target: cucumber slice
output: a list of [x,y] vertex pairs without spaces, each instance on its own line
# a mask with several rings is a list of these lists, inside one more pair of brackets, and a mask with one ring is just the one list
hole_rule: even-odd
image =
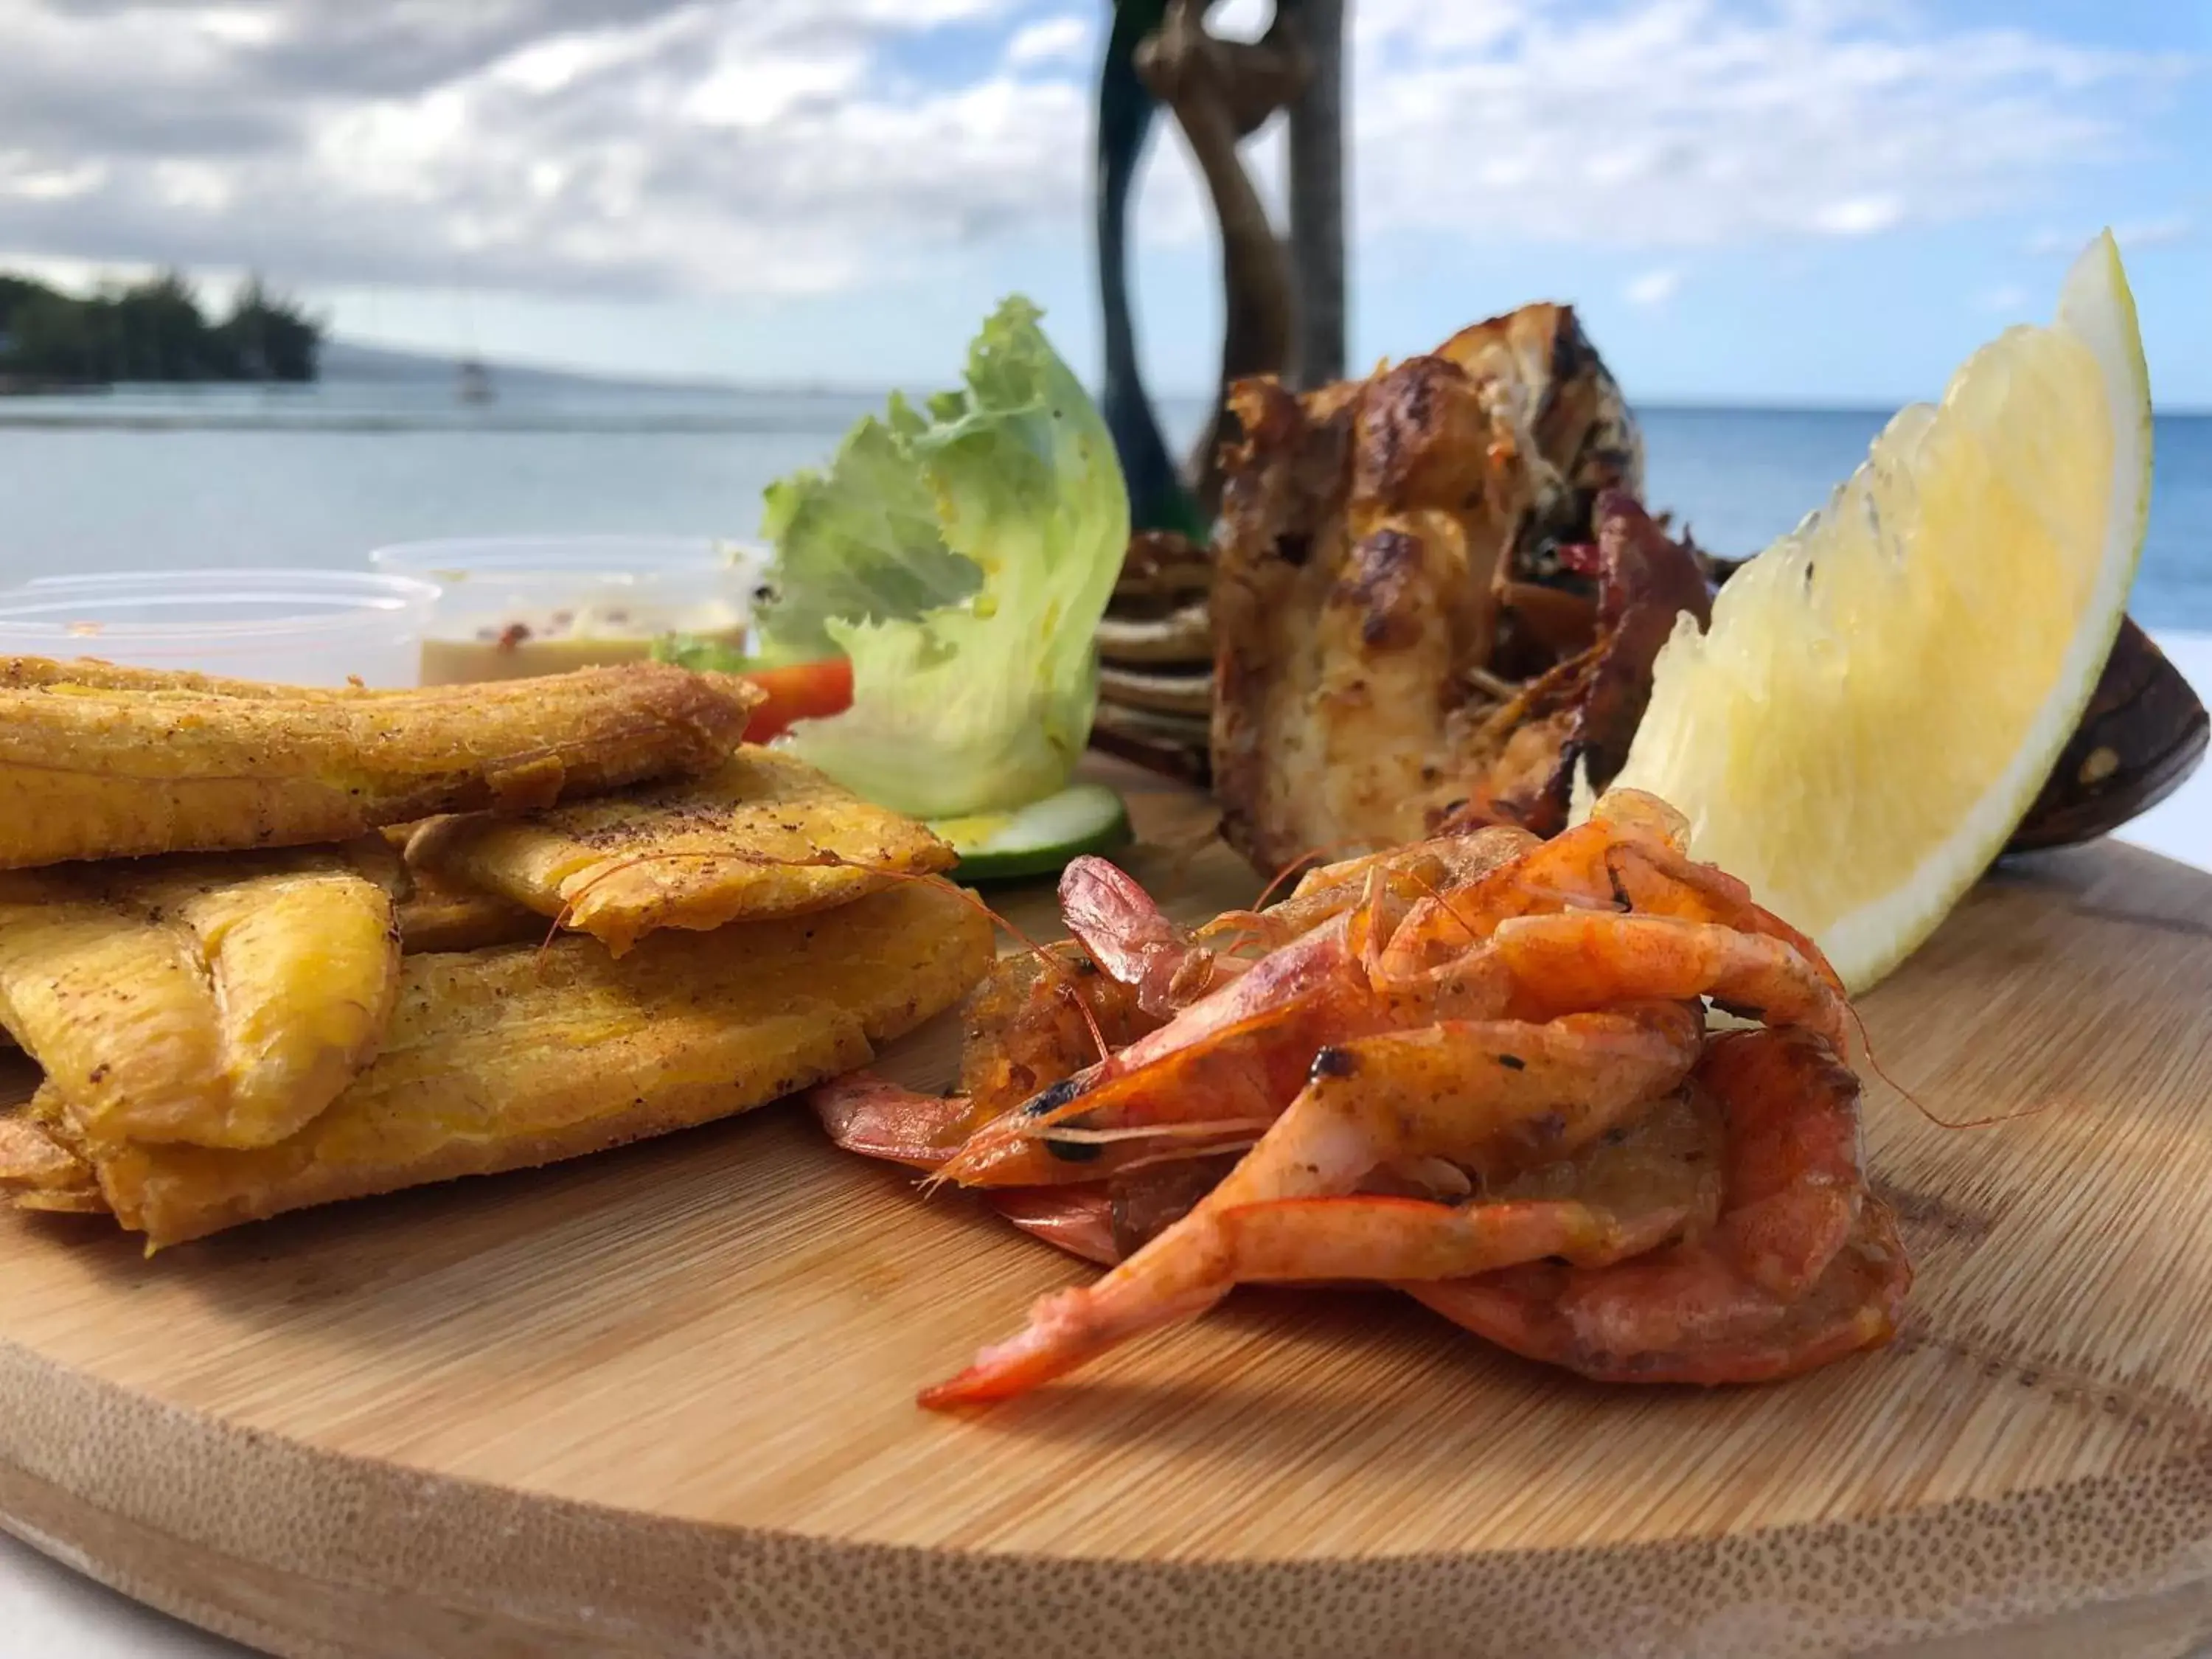
[[1130,842],[1133,835],[1124,802],[1112,788],[1097,783],[1078,783],[1013,811],[933,821],[928,827],[954,847],[960,858],[954,874],[965,881],[999,881],[1056,872],[1079,855],[1111,851]]

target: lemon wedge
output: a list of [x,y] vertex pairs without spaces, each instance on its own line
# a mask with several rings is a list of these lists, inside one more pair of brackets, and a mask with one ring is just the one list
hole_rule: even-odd
[[2152,412],[2135,306],[2110,233],[2091,244],[2069,272],[2051,326],[2012,328],[1974,354],[1954,376],[1939,406],[1903,410],[1826,505],[1738,571],[1721,591],[1706,633],[1685,616],[1656,663],[1651,701],[1616,785],[1651,791],[1687,815],[1695,853],[1747,881],[1764,904],[1816,939],[1854,992],[1869,988],[1922,943],[1998,854],[2045,781],[2085,708],[2117,635],[2142,544],[2151,477]]

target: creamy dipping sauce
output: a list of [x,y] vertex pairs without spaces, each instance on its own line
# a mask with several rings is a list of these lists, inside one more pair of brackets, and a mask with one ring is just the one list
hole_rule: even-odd
[[657,638],[673,633],[744,649],[749,630],[744,611],[728,605],[705,605],[679,610],[652,605],[634,609],[616,605],[536,612],[520,611],[477,622],[464,635],[445,624],[422,641],[420,681],[426,685],[467,684],[534,677],[647,659]]

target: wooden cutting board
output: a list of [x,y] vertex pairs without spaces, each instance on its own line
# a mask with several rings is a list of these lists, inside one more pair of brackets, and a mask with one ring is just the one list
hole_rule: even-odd
[[[1921,1268],[1907,1327],[1893,1347],[1785,1385],[1726,1392],[1601,1389],[1508,1358],[1389,1295],[1256,1292],[1033,1398],[968,1419],[921,1413],[910,1396],[1017,1325],[1031,1297],[1091,1272],[950,1194],[922,1201],[902,1172],[835,1153],[790,1106],[577,1164],[331,1208],[144,1259],[104,1223],[0,1216],[0,1523],[137,1597],[278,1652],[296,1655],[1188,1656],[1492,1655],[1523,1659],[1832,1654],[2182,1656],[2212,1634],[2212,878],[2117,845],[2048,858],[1990,881],[1863,1012],[1881,1066],[1946,1118],[2037,1112],[1996,1128],[1945,1130],[1877,1085],[1869,1109],[1872,1162]],[[1132,777],[1148,838],[1133,867],[1187,914],[1250,898],[1254,883],[1225,853],[1190,851],[1201,807]],[[933,1085],[948,1076],[953,1034],[941,1028],[905,1046],[894,1069]]]

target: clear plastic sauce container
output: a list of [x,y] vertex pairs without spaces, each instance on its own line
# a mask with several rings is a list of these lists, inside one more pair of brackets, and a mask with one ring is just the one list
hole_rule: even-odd
[[497,538],[405,544],[373,552],[370,563],[380,573],[434,582],[442,594],[420,648],[420,678],[425,684],[456,684],[534,676],[647,658],[658,638],[678,634],[744,648],[749,637],[751,597],[769,566],[764,552],[744,544],[706,538],[607,537]]
[[394,575],[295,569],[208,569],[43,577],[0,594],[0,655],[31,655],[62,659],[93,658],[129,666],[194,672],[293,685],[403,687],[415,684],[422,636],[439,599],[435,586]]

